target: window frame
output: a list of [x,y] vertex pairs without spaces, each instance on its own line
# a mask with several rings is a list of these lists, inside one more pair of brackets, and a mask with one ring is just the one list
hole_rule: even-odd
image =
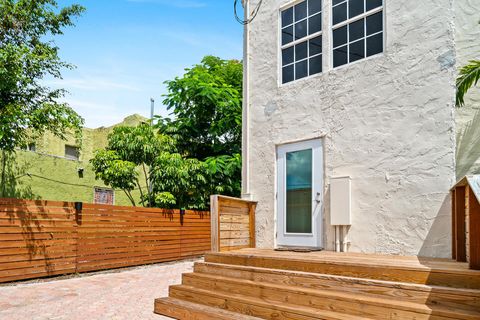
[[[329,41],[329,63],[331,67],[331,70],[335,70],[361,62],[384,54],[386,50],[386,1],[382,0],[382,5],[351,18],[348,18],[349,12],[348,0],[343,1],[337,5],[333,5],[333,0],[330,1],[329,16]],[[364,57],[355,61],[346,63],[335,67],[334,64],[334,50],[343,46],[349,47],[351,43],[360,41],[360,39],[350,42],[350,34],[348,26],[347,29],[347,42],[341,46],[334,47],[333,35],[334,31],[342,27],[343,27],[362,19],[364,20],[364,31],[365,35],[361,39],[365,40],[364,51]],[[382,31],[366,36],[366,18],[382,11]],[[367,57],[367,50],[366,39],[374,36],[382,33],[382,43],[383,51]],[[342,4],[347,2],[347,19],[334,25],[333,22],[333,8]],[[347,52],[347,58],[349,61],[349,52]],[[365,5],[364,9],[366,9],[366,0],[364,0]]]
[[[307,11],[308,9],[308,0],[294,0],[280,7],[278,11],[278,31],[279,29],[278,38],[279,49],[278,56],[278,82],[280,86],[291,84],[301,80],[310,78],[324,73],[324,57],[325,53],[324,38],[324,30],[325,8],[324,4],[325,0],[321,0],[321,11],[312,15],[308,15],[308,11],[306,17],[298,21],[293,20],[293,22],[283,27],[282,24],[282,12],[294,7],[303,2],[307,2]],[[295,23],[310,19],[312,17],[319,14],[321,15],[321,30],[309,35],[307,30],[307,36],[300,39],[295,40],[295,36],[293,41],[283,45],[282,38],[283,29],[291,26],[295,27]],[[303,59],[296,61],[294,56],[293,62],[285,65],[283,65],[283,50],[302,43],[307,41],[307,57]],[[309,41],[320,36],[322,40],[322,52],[309,56]],[[322,64],[322,71],[314,74],[310,75],[310,59],[321,56]],[[296,69],[295,64],[303,61],[307,61],[307,76],[295,80]],[[294,66],[294,79],[288,82],[283,82],[283,68],[292,65]],[[307,26],[309,26],[309,22],[307,22]],[[292,13],[295,17],[295,12]]]
[[[64,154],[64,158],[68,160],[76,161],[80,161],[80,147],[73,145],[65,144],[64,147],[65,151]],[[72,157],[67,155],[67,148],[71,148],[76,150],[76,158]]]

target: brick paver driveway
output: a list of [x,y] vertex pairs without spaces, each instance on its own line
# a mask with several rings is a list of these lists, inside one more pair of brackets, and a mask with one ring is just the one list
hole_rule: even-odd
[[0,319],[4,320],[42,320],[46,319],[59,320],[80,320],[141,319],[163,320],[168,318],[153,314],[154,298],[168,296],[168,285],[181,283],[181,273],[192,271],[193,260],[179,262],[153,265],[127,270],[93,274],[67,279],[48,280],[35,283],[21,283],[10,286],[0,286]]

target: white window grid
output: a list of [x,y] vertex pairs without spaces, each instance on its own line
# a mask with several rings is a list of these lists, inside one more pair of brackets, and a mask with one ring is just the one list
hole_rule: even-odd
[[[366,41],[368,37],[369,38],[382,33],[382,43],[384,42],[383,35],[384,29],[384,25],[382,25],[382,30],[367,36],[367,28],[366,23],[367,17],[383,11],[384,7],[384,1],[382,1],[382,5],[376,8],[366,11],[366,5],[367,1],[364,1],[364,13],[353,17],[349,19],[349,9],[348,0],[345,0],[333,6],[331,11],[333,14],[333,8],[341,5],[347,2],[347,19],[343,21],[332,26],[331,31],[332,47],[331,55],[332,65],[333,67],[334,50],[346,46],[347,48],[347,63],[333,68],[340,67],[350,63],[350,44],[355,43],[360,41],[364,41],[364,58],[361,59],[367,58],[367,45]],[[357,21],[363,19],[364,19],[364,36],[355,40],[350,41],[350,35],[349,28],[350,24]],[[347,26],[347,42],[338,46],[334,47],[333,44],[333,31],[344,26]],[[384,21],[384,16],[382,20]]]
[[[313,39],[322,35],[323,35],[323,28],[319,31],[310,35],[308,34],[309,30],[309,21],[307,21],[307,36],[303,37],[299,39],[295,40],[295,24],[306,20],[317,15],[322,15],[323,10],[309,16],[308,11],[306,17],[297,21],[293,20],[291,24],[281,27],[281,32],[283,32],[283,29],[293,26],[293,41],[285,45],[281,45],[281,55],[283,52],[283,50],[301,43],[307,41],[307,57],[303,59],[296,60],[296,53],[294,48],[294,55],[293,62],[288,64],[283,65],[283,59],[282,57],[281,71],[285,67],[292,66],[292,64],[294,68],[293,72],[294,76],[294,82],[296,79],[296,64],[307,60],[307,77],[310,76],[310,59],[323,55],[323,43],[322,45],[322,49],[320,53],[312,55],[310,55],[310,49],[309,40]],[[290,9],[290,7],[281,9],[280,15],[284,11]],[[293,17],[295,17],[295,6],[292,6],[293,10]],[[323,23],[323,15],[321,20]],[[280,39],[280,40],[282,44],[282,40]],[[297,4],[302,2],[298,2]]]

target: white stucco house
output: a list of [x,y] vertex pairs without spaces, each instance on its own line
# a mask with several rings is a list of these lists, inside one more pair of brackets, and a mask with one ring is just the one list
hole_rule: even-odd
[[[397,1],[389,0],[264,0],[255,20],[245,27],[245,78],[243,122],[243,197],[258,201],[256,216],[257,246],[263,248],[298,246],[335,250],[338,242],[347,251],[446,257],[451,255],[450,197],[449,190],[455,183],[455,131],[455,80],[459,64],[471,58],[472,49],[478,52],[480,0]],[[333,223],[346,224],[336,236]],[[248,12],[258,4],[259,0],[250,0]],[[471,45],[472,35],[478,42]]]

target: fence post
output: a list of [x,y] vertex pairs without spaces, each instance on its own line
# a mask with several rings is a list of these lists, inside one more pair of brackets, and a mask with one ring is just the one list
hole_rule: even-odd
[[214,252],[219,252],[220,246],[220,225],[219,208],[218,195],[211,195],[210,200],[210,206],[211,228],[211,251]]
[[470,269],[480,270],[480,203],[471,187],[468,187],[468,207],[469,231],[469,265]]

